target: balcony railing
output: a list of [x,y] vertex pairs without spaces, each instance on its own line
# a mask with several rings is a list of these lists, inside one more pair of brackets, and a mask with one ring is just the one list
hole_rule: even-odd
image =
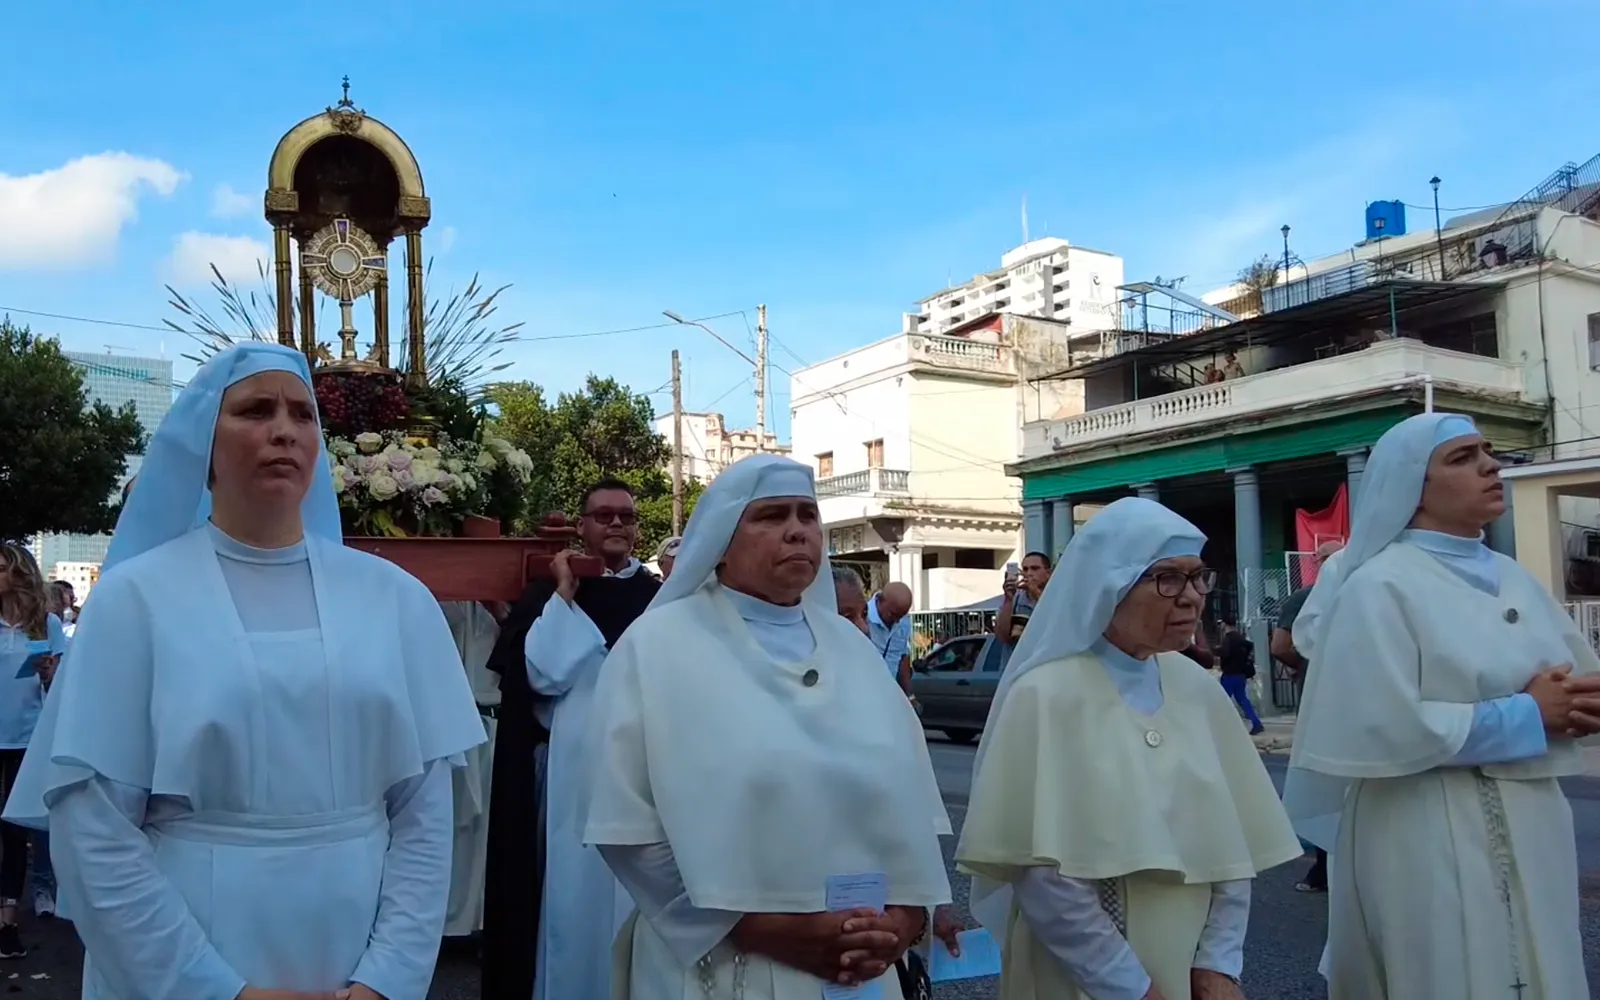
[[1009,349],[996,344],[940,335],[916,334],[910,338],[909,348],[911,359],[942,367],[1003,372],[1010,371]]
[[874,468],[839,475],[817,480],[816,485],[818,499],[834,497],[853,496],[905,495],[909,493],[909,472],[905,470]]
[[1194,429],[1253,414],[1259,414],[1425,381],[1509,399],[1519,398],[1524,388],[1520,364],[1432,347],[1412,338],[1379,342],[1360,351],[1089,412],[1069,418],[1028,423],[1024,426],[1023,457],[1027,459],[1145,433]]

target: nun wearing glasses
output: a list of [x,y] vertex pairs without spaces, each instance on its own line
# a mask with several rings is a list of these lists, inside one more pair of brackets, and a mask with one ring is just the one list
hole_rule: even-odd
[[1505,510],[1499,463],[1473,422],[1463,415],[1431,413],[1408,418],[1387,432],[1373,448],[1339,573],[1330,580],[1311,673],[1299,713],[1284,802],[1301,835],[1329,852],[1329,938],[1323,966],[1331,1000],[1565,1000],[1589,997],[1579,927],[1578,878],[1572,812],[1556,779],[1583,772],[1577,741],[1600,728],[1600,663],[1563,609],[1520,565],[1483,545],[1483,529]]
[[104,569],[52,691],[4,815],[7,821],[49,829],[63,901],[85,945],[85,1000],[375,1000],[424,1000],[433,973],[451,880],[452,770],[486,736],[453,639],[439,606],[421,584],[392,564],[345,547],[305,358],[291,349],[252,341],[220,352],[199,370],[156,431],[114,536]]
[[1188,521],[1152,500],[1126,497],[1090,519],[1065,550],[996,694],[975,764],[970,804],[955,859],[973,878],[971,911],[1003,944],[1002,1000],[1238,1000],[1252,877],[1303,853],[1268,775],[1228,696],[1208,673],[1184,655],[1217,577],[1200,559],[1207,538]]

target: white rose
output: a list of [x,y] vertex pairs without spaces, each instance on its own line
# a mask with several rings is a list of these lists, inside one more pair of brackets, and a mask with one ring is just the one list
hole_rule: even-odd
[[477,485],[475,477],[468,473],[463,472],[456,477],[454,477],[461,487],[465,490],[470,492],[476,489]]
[[411,471],[412,477],[418,485],[427,486],[436,482],[440,475],[438,468],[429,462],[418,461],[412,464]]
[[386,472],[380,472],[371,476],[367,481],[367,488],[374,499],[381,501],[391,499],[399,493],[399,486],[395,479]]
[[477,468],[482,471],[492,471],[499,463],[493,451],[489,448],[485,448],[479,452],[476,461]]
[[329,443],[328,450],[331,454],[340,458],[346,458],[355,455],[357,451],[356,447],[352,442],[342,439],[336,439]]
[[423,461],[436,464],[440,461],[441,455],[440,451],[435,447],[429,446],[425,446],[416,450],[416,458]]
[[465,463],[458,458],[452,458],[447,460],[443,463],[443,467],[451,473],[461,473],[465,467]]
[[383,440],[380,434],[373,432],[364,432],[357,435],[355,441],[356,448],[363,453],[370,454],[376,453],[382,448]]
[[344,492],[347,485],[345,474],[346,471],[343,466],[335,465],[331,471],[332,485],[334,492],[337,494]]

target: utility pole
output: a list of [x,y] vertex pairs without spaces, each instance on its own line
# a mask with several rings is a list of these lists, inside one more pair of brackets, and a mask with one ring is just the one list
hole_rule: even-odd
[[757,444],[757,452],[765,452],[766,417],[766,395],[768,340],[765,304],[759,304],[758,309],[757,340],[757,352],[755,370],[756,424]]
[[672,481],[672,534],[682,535],[684,498],[683,483],[683,453],[682,430],[683,412],[681,374],[679,351],[675,349],[671,352],[671,377],[673,412],[673,451],[671,471]]

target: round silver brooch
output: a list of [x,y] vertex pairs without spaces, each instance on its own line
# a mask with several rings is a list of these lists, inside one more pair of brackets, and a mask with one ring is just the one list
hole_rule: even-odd
[[802,677],[802,684],[807,687],[814,687],[818,682],[820,678],[819,672],[815,669],[808,669]]
[[1154,730],[1150,730],[1145,733],[1144,739],[1147,745],[1152,748],[1157,748],[1163,743],[1163,735],[1158,731]]
[[1516,624],[1520,619],[1520,613],[1514,608],[1508,608],[1504,613],[1504,619],[1507,623]]

